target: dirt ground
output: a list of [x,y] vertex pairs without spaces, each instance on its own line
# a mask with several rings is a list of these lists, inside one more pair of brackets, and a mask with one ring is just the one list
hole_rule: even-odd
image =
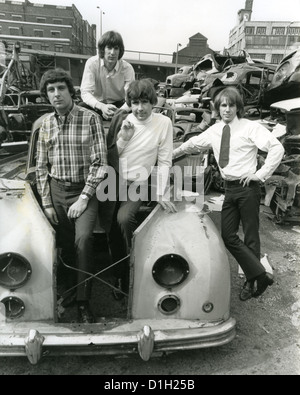
[[[26,358],[18,357],[6,357],[0,358],[0,375],[150,375],[289,375],[300,375],[300,258],[299,240],[300,226],[296,224],[278,225],[271,220],[266,213],[265,207],[261,205],[261,230],[262,254],[268,254],[268,260],[274,270],[275,282],[260,298],[242,302],[238,298],[239,291],[244,281],[239,275],[237,265],[233,258],[229,256],[232,271],[232,289],[231,314],[237,321],[237,333],[235,339],[230,343],[221,347],[199,350],[183,351],[155,357],[144,363],[138,355],[119,357],[108,356],[64,357],[44,357],[37,366],[30,365]],[[126,311],[125,302],[115,302],[120,314]],[[212,218],[219,227],[220,213],[212,213]],[[105,306],[106,312],[112,307]]]

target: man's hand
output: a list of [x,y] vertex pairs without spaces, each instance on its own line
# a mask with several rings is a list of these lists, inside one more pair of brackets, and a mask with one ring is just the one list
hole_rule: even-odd
[[44,211],[44,213],[47,218],[51,224],[55,226],[59,223],[57,215],[54,208],[53,207],[51,208],[46,208]]
[[135,128],[133,124],[129,121],[125,119],[122,124],[120,131],[118,134],[118,137],[123,139],[125,141],[129,141],[132,137],[134,134],[134,130]]
[[248,186],[249,186],[249,185],[251,181],[259,182],[261,180],[254,174],[250,174],[246,175],[241,178],[241,182],[239,183],[243,184],[243,187]]
[[97,108],[99,108],[102,112],[102,116],[103,114],[104,119],[109,120],[112,118],[115,113],[117,109],[117,108],[115,105],[111,104],[100,103],[99,106],[97,104]]
[[177,210],[174,204],[168,200],[164,199],[164,197],[160,196],[158,196],[158,202],[167,213],[173,213],[177,212]]
[[86,209],[88,204],[88,200],[83,200],[80,196],[77,201],[69,208],[68,213],[68,217],[74,219],[75,219],[81,216],[81,215],[85,210]]

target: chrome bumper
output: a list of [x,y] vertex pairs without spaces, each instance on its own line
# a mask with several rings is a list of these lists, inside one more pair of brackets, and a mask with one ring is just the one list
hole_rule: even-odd
[[235,336],[236,319],[230,318],[228,320],[212,324],[206,324],[196,321],[172,319],[164,320],[136,320],[128,322],[116,322],[78,325],[80,324],[48,324],[36,322],[29,323],[5,324],[0,324],[0,356],[27,356],[31,364],[36,364],[42,356],[69,355],[111,355],[139,353],[142,359],[146,361],[150,359],[152,353],[213,347],[223,345],[231,341]]

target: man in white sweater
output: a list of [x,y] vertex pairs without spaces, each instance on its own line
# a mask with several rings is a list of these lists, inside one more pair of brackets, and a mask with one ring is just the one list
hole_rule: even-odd
[[[130,253],[132,235],[137,227],[136,215],[144,201],[148,201],[148,180],[155,166],[157,170],[157,182],[156,199],[163,208],[169,212],[176,212],[175,205],[164,197],[168,183],[170,169],[172,165],[173,139],[173,130],[171,120],[162,114],[152,112],[153,108],[157,102],[157,96],[154,87],[148,79],[134,81],[129,85],[126,97],[126,103],[133,110],[130,114],[120,111],[113,120],[108,136],[108,149],[114,148],[114,163],[109,162],[121,176],[122,183],[125,184],[125,193],[119,194],[114,212],[112,229],[110,233],[111,249],[114,262]],[[125,240],[125,245],[121,255],[122,244]],[[139,197],[136,201],[136,193],[137,189]],[[117,256],[113,255],[117,249]],[[118,235],[122,234],[121,241]]]

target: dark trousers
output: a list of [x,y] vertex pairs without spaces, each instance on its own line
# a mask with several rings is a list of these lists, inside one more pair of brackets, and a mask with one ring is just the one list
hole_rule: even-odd
[[[132,201],[128,195],[128,191],[129,185],[124,187],[126,190],[125,194],[128,198],[121,201],[119,197],[116,203],[111,228],[108,238],[113,262],[116,262],[128,255],[130,253],[132,242],[132,238],[134,231],[138,228],[137,214],[144,201],[147,201],[148,194],[147,185],[149,184],[145,183],[146,187],[138,190],[142,198],[136,201]],[[129,269],[128,264],[129,260],[125,260],[114,268],[114,275],[118,278],[123,278],[127,276]]]
[[78,219],[69,219],[67,215],[69,207],[77,201],[82,191],[84,184],[79,185],[65,186],[51,179],[51,194],[52,200],[59,222],[57,229],[57,240],[58,246],[62,248],[62,259],[66,264],[79,270],[66,269],[62,267],[58,275],[58,281],[64,281],[68,289],[76,284],[83,283],[77,287],[77,295],[76,297],[78,301],[85,301],[90,299],[91,289],[91,281],[86,281],[89,275],[80,271],[92,273],[94,269],[93,260],[93,233],[96,221],[98,209],[98,201],[96,196],[90,199],[87,208]]
[[[236,185],[225,188],[225,197],[221,214],[221,233],[226,247],[238,262],[245,274],[247,280],[251,280],[266,271],[260,261],[261,254],[260,249],[259,222],[260,197],[260,185],[256,182],[251,182],[249,186],[244,187],[240,185]],[[244,242],[238,237],[239,226],[241,222],[244,235]]]

